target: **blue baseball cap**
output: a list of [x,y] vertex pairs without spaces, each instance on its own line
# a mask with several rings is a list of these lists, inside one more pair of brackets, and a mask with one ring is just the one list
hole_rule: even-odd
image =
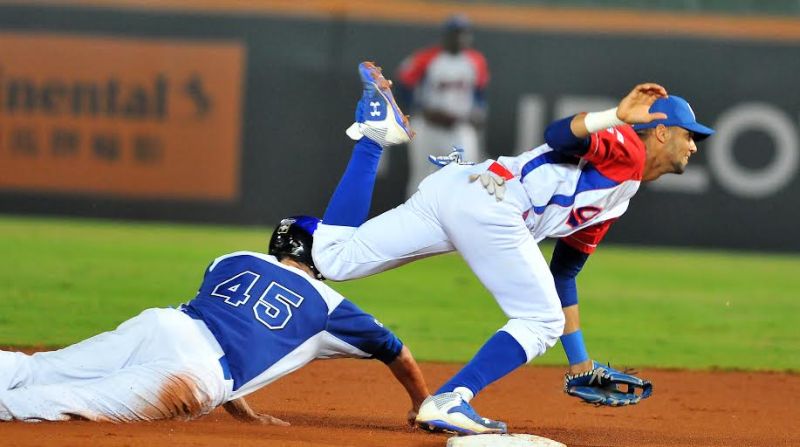
[[663,113],[667,115],[666,119],[655,120],[649,123],[633,125],[634,130],[639,130],[653,128],[660,124],[667,126],[677,126],[693,132],[695,141],[701,141],[716,132],[712,129],[697,122],[695,114],[688,102],[684,99],[675,95],[670,95],[665,98],[660,98],[653,103],[649,110],[650,113]]
[[466,30],[471,28],[471,22],[467,16],[463,14],[456,14],[451,16],[444,22],[442,26],[444,30],[449,32]]

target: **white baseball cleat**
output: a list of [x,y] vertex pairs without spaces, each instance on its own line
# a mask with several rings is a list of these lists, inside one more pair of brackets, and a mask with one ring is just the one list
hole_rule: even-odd
[[464,401],[460,394],[453,392],[449,392],[428,397],[422,404],[416,418],[416,424],[421,428],[428,431],[454,433],[460,435],[493,434],[500,434],[507,433],[507,426],[504,422],[496,421],[479,416],[468,402]]
[[383,147],[387,147],[408,142],[413,136],[407,117],[402,112],[394,100],[391,90],[391,82],[385,79],[381,72],[381,68],[371,62],[364,62],[359,65],[359,73],[363,86],[362,96],[357,105],[355,116],[355,123],[348,128],[346,132],[348,136],[354,140],[360,140],[364,135]]

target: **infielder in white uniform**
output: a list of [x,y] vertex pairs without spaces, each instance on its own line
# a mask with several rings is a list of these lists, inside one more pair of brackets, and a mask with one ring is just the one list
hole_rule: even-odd
[[130,422],[174,418],[193,418],[207,413],[221,405],[237,419],[279,425],[289,424],[276,418],[253,412],[243,397],[316,359],[343,357],[380,359],[408,391],[413,405],[407,416],[412,425],[420,404],[429,394],[420,371],[409,350],[377,320],[321,282],[311,257],[312,234],[320,220],[305,215],[284,219],[272,235],[268,254],[241,251],[219,257],[208,266],[196,298],[179,308],[148,309],[115,329],[60,350],[33,354],[0,351],[0,421],[58,421],[80,418],[95,421]]
[[465,16],[453,16],[444,23],[441,44],[416,51],[402,62],[397,73],[398,98],[405,98],[405,102],[414,104],[410,123],[417,136],[409,143],[409,178],[407,184],[407,198],[416,192],[420,181],[436,168],[426,161],[429,154],[440,156],[448,154],[454,146],[462,149],[465,157],[471,160],[480,159],[479,128],[484,125],[486,118],[486,105],[485,92],[490,76],[486,59],[481,52],[471,47],[472,38],[471,25]]
[[[609,405],[633,404],[650,395],[650,383],[596,363],[588,358],[578,322],[575,277],[613,221],[622,215],[641,183],[671,172],[681,173],[696,147],[694,142],[714,132],[697,122],[687,102],[655,84],[637,85],[614,110],[576,115],[552,123],[545,133],[546,144],[515,157],[504,157],[474,165],[451,163],[422,181],[418,192],[402,205],[367,221],[377,165],[383,148],[407,141],[412,134],[390,91],[390,84],[370,62],[359,67],[364,89],[353,124],[346,133],[357,141],[350,161],[330,201],[320,227],[315,234],[314,263],[328,279],[345,280],[374,274],[421,258],[458,250],[510,320],[485,343],[473,359],[423,404],[416,419],[421,428],[469,434],[506,432],[506,424],[477,416],[467,402],[484,387],[544,353],[561,338],[570,363],[565,391],[590,402]],[[550,267],[536,244],[547,237],[559,238]],[[617,389],[616,384],[628,385],[628,391]]]

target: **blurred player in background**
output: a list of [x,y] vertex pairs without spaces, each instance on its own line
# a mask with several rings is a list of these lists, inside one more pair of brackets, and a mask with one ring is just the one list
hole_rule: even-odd
[[421,403],[429,394],[420,371],[410,352],[391,331],[322,282],[311,258],[312,235],[320,220],[306,215],[283,219],[270,240],[269,254],[240,251],[216,258],[207,269],[196,297],[179,308],[149,309],[121,324],[118,328],[57,351],[27,354],[0,351],[0,421],[68,420],[74,417],[96,421],[127,422],[202,416],[220,405],[239,420],[289,426],[278,418],[254,412],[243,397],[317,359],[341,357],[375,358],[385,363],[411,397],[412,407],[407,416],[411,425]]
[[[590,360],[580,331],[575,278],[612,223],[622,215],[642,182],[652,181],[667,173],[682,173],[696,147],[695,142],[713,134],[713,130],[698,123],[688,103],[656,84],[638,84],[613,110],[570,116],[547,126],[545,144],[515,157],[502,157],[475,165],[453,162],[423,180],[418,191],[406,203],[367,221],[377,167],[383,148],[407,141],[413,135],[391,95],[390,84],[373,64],[366,62],[359,66],[364,91],[357,108],[355,123],[346,132],[356,143],[348,165],[332,197],[315,237],[313,260],[324,276],[337,281],[368,276],[426,257],[457,250],[486,287],[509,319],[484,345],[468,364],[421,405],[416,421],[422,428],[467,434],[507,432],[506,424],[478,416],[468,402],[488,385],[544,353],[561,338],[571,365],[564,384],[566,392],[592,403],[616,406],[635,403],[651,394],[652,384]],[[537,244],[546,237],[559,238],[549,267]]]
[[441,44],[417,51],[405,59],[398,70],[396,79],[398,95],[402,103],[413,104],[411,124],[417,135],[409,145],[409,179],[407,185],[407,197],[415,193],[421,180],[432,172],[433,167],[427,160],[428,155],[440,156],[448,154],[454,146],[463,149],[465,158],[475,160],[480,158],[480,150],[478,130],[484,125],[486,118],[485,89],[490,78],[486,60],[482,53],[471,47],[473,37],[470,23],[464,15],[450,17],[444,24]]

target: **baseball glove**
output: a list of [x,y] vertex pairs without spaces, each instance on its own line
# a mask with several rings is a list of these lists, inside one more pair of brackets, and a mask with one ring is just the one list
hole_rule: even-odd
[[603,365],[593,360],[593,368],[589,371],[574,375],[566,374],[564,390],[567,394],[574,396],[594,405],[621,406],[637,404],[651,395],[653,387],[650,382],[632,375],[633,371],[622,372],[614,369],[607,365]]

